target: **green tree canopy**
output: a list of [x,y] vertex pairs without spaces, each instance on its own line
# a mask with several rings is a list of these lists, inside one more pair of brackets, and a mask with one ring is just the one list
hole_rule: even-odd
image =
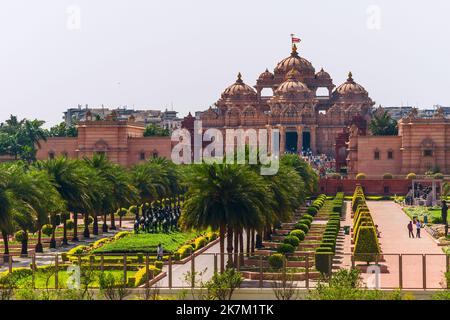
[[382,113],[378,114],[374,114],[373,118],[369,124],[369,128],[374,136],[384,136],[397,135],[398,133],[397,121],[393,119],[392,118],[387,111],[383,111]]

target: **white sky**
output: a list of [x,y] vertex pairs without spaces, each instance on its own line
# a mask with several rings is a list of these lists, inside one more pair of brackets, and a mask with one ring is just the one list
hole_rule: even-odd
[[[278,61],[290,54],[290,34],[294,33],[302,39],[299,50],[300,54],[312,62],[318,72],[322,66],[331,74],[337,86],[345,80],[350,69],[353,73],[355,80],[364,86],[376,102],[386,106],[415,105],[428,108],[435,104],[450,105],[450,94],[448,87],[450,76],[450,18],[450,0],[411,1],[351,0],[271,0],[174,0],[166,1],[144,0],[0,0],[0,121],[4,121],[11,113],[19,116],[46,120],[49,125],[61,121],[65,108],[82,105],[115,107],[126,105],[142,108],[162,109],[171,105],[184,116],[189,111],[203,110],[216,101],[225,87],[234,82],[238,71],[242,72],[244,81],[253,86],[258,76],[267,67],[272,71]],[[73,4],[80,9],[80,30],[71,30],[67,25],[70,16],[66,10]],[[372,4],[380,8],[380,30],[368,28],[367,23],[371,16],[367,11]]]

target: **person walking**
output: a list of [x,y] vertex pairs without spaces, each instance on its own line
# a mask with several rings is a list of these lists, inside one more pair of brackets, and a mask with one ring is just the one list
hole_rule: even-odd
[[449,235],[448,234],[448,218],[447,220],[448,214],[448,208],[447,204],[445,200],[442,200],[442,205],[441,214],[442,222],[445,226],[445,236]]
[[411,220],[407,226],[407,228],[409,232],[409,238],[414,238],[413,228],[413,224]]
[[157,249],[157,260],[159,261],[163,260],[163,256],[164,250],[161,243],[159,243]]
[[419,219],[418,219],[416,223],[416,236],[417,238],[421,238],[420,233],[422,225]]

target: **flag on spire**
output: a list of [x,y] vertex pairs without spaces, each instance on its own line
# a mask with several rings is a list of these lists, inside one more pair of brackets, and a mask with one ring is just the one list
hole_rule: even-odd
[[291,34],[291,38],[292,44],[296,43],[300,43],[301,41],[302,40],[294,35],[296,34]]

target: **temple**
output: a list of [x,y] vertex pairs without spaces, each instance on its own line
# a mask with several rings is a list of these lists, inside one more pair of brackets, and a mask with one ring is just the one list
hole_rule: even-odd
[[[336,157],[336,138],[340,134],[358,118],[366,122],[370,119],[374,103],[365,88],[354,81],[353,74],[349,73],[347,81],[336,88],[330,75],[323,69],[317,72],[310,62],[299,55],[297,47],[293,45],[290,56],[280,61],[276,66],[272,74],[267,68],[259,77],[253,87],[246,84],[239,73],[234,84],[225,89],[216,103],[214,108],[210,108],[202,113],[200,117],[204,129],[213,128],[223,129],[225,134],[225,128],[240,128],[269,129],[280,129],[280,152],[298,153],[302,151],[310,151],[314,154],[325,154]],[[345,163],[345,146],[342,154]],[[185,123],[190,121],[186,118]]]

